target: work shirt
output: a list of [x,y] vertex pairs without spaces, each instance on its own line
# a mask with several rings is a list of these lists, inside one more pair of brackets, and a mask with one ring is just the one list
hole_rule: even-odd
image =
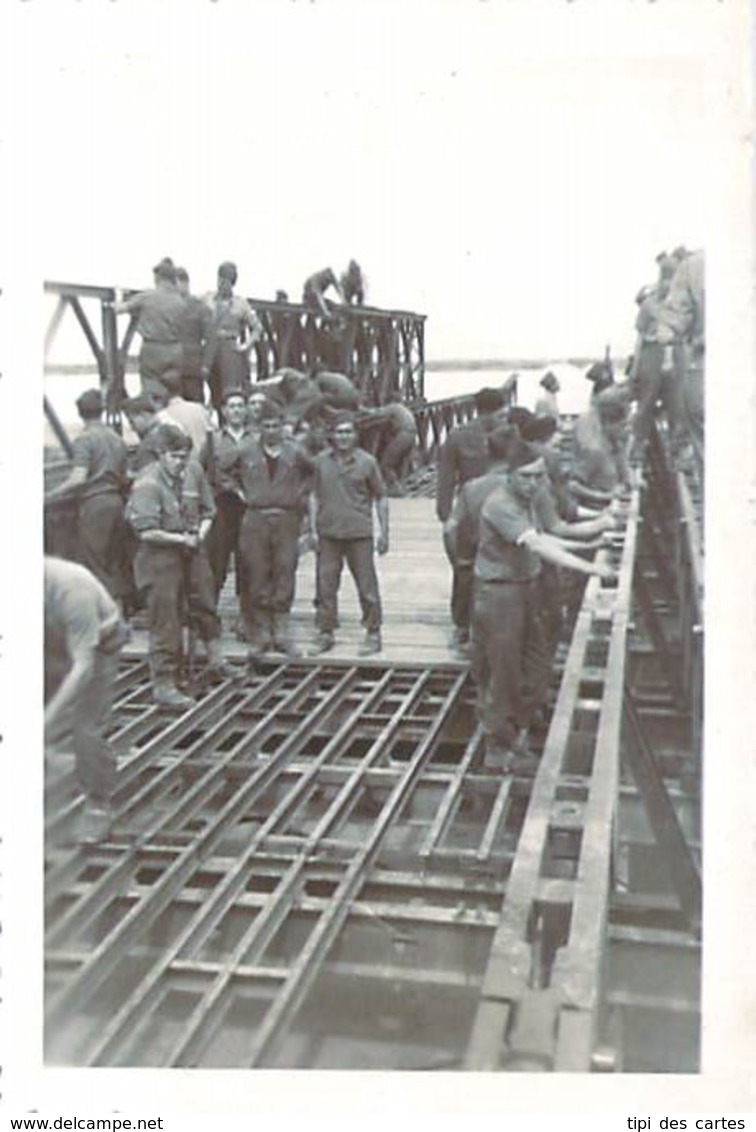
[[235,295],[225,298],[220,297],[217,293],[210,293],[204,297],[204,302],[211,312],[212,325],[215,338],[219,340],[231,340],[239,342],[244,338],[245,328],[249,329],[249,341],[254,342],[263,336],[262,323],[245,298]]
[[522,536],[529,531],[541,531],[542,527],[533,507],[517,499],[509,487],[503,484],[491,492],[482,507],[479,530],[479,541],[474,570],[476,579],[486,582],[526,582],[538,577],[541,569],[540,557],[521,542]]
[[192,455],[199,456],[205,444],[207,432],[211,429],[211,422],[209,414],[203,406],[196,402],[188,401],[181,397],[177,397],[170,399],[167,405],[156,414],[156,421],[161,422],[168,422],[180,425],[191,438],[193,446]]
[[373,456],[358,447],[343,458],[330,449],[321,453],[314,460],[315,477],[314,486],[318,506],[317,529],[319,536],[334,539],[372,538],[373,533],[373,502],[384,497],[386,490],[377,462]]
[[182,372],[184,377],[199,377],[203,366],[211,366],[214,347],[214,329],[212,315],[206,303],[196,296],[187,294],[184,298],[185,309],[181,329],[181,341],[183,349],[183,361]]
[[556,393],[544,389],[536,401],[534,409],[536,416],[550,416],[558,422],[560,417]]
[[694,357],[702,355],[705,349],[705,266],[704,253],[697,250],[680,263],[672,280],[669,292],[660,309],[658,339],[663,344],[669,344],[674,341],[681,341],[688,344]]
[[454,502],[451,514],[447,522],[444,535],[447,547],[456,566],[472,565],[475,559],[478,547],[480,518],[484,503],[493,490],[506,484],[507,466],[500,466],[483,475],[470,480],[461,487]]
[[643,344],[657,343],[658,318],[663,301],[660,297],[658,290],[654,290],[642,301],[636,318],[635,327],[642,340]]
[[239,479],[247,506],[254,509],[272,509],[299,510],[308,492],[312,467],[311,461],[295,443],[284,441],[274,462],[270,458],[259,441],[250,441],[250,443],[240,446],[234,468]]
[[259,430],[247,427],[237,436],[230,431],[226,425],[210,433],[212,446],[212,468],[209,448],[206,441],[202,456],[202,462],[216,493],[238,493],[240,481],[236,471],[242,449],[248,447],[259,438]]
[[197,531],[201,521],[214,517],[215,505],[207,478],[198,461],[188,461],[182,479],[176,480],[169,477],[160,463],[151,464],[140,473],[134,483],[126,509],[126,519],[138,534],[153,530],[159,530],[171,533],[193,533]]
[[126,301],[125,308],[129,313],[137,313],[138,317],[136,329],[144,341],[167,343],[180,343],[186,316],[186,309],[183,296],[176,290],[165,288],[141,291]]
[[386,414],[387,430],[391,435],[407,434],[415,437],[417,433],[417,426],[414,414],[407,406],[399,402],[392,402],[381,410]]
[[437,517],[444,522],[450,513],[454,496],[455,488],[476,477],[484,474],[488,469],[490,463],[487,443],[488,432],[496,425],[493,420],[485,425],[479,418],[463,425],[453,428],[439,451],[438,458],[436,500]]
[[311,275],[305,282],[303,292],[303,301],[307,301],[308,295],[313,294],[321,294],[330,286],[338,286],[338,281],[332,269],[327,267]]
[[123,643],[125,633],[118,606],[100,581],[84,567],[73,562],[46,556],[44,563],[44,613],[45,701],[49,700],[71,667],[75,657],[92,653],[96,649],[112,652]]
[[122,494],[126,489],[128,455],[125,443],[113,430],[101,423],[97,422],[87,426],[73,442],[73,467],[85,469],[87,478],[78,490],[79,499],[89,499],[102,494],[115,493]]

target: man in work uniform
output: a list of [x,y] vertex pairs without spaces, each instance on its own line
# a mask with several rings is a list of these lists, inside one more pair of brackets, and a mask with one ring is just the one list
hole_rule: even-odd
[[183,710],[193,705],[193,699],[178,690],[176,684],[181,653],[182,622],[186,610],[207,649],[209,674],[224,679],[234,674],[224,662],[220,647],[220,623],[216,613],[213,579],[204,545],[215,510],[212,494],[199,460],[189,460],[192,441],[178,425],[168,423],[160,426],[158,463],[147,466],[136,478],[127,507],[127,518],[140,541],[134,564],[136,587],[145,591],[150,625],[149,656],[154,701],[161,707]]
[[209,411],[201,404],[186,399],[182,394],[183,379],[179,370],[169,370],[164,373],[161,383],[167,397],[167,404],[156,413],[156,420],[160,423],[176,423],[191,437],[194,455],[198,458],[204,446],[207,434],[212,428]]
[[216,512],[206,542],[207,552],[213,575],[217,601],[225,582],[232,553],[235,559],[236,589],[241,601],[242,617],[238,630],[241,636],[247,636],[251,619],[251,612],[248,607],[248,587],[244,579],[243,560],[240,547],[240,534],[245,505],[236,470],[242,449],[256,441],[256,432],[248,427],[246,402],[242,392],[238,390],[226,392],[222,409],[223,425],[209,436],[201,458],[215,496]]
[[632,461],[642,464],[657,402],[661,394],[667,415],[673,452],[679,447],[681,424],[681,408],[679,383],[675,374],[662,372],[664,348],[658,337],[658,324],[659,312],[668,294],[676,262],[665,256],[660,265],[660,273],[657,285],[645,294],[641,300],[636,320],[637,337],[630,380],[637,390],[638,402],[633,431]]
[[46,751],[60,750],[71,741],[75,757],[76,776],[87,801],[78,834],[82,841],[98,841],[107,836],[113,821],[111,801],[115,789],[117,764],[116,753],[105,735],[109,725],[121,646],[129,635],[117,606],[103,585],[82,565],[47,556],[44,563],[45,699],[44,727]]
[[[695,251],[681,258],[667,295],[659,311],[657,336],[666,353],[661,367],[665,373],[673,373],[675,358],[673,346],[677,348],[677,358],[682,388],[682,402],[702,489],[704,484],[704,376],[705,354],[705,263],[703,251]],[[676,249],[675,255],[684,249]]]
[[292,655],[296,652],[290,638],[290,612],[294,597],[301,520],[311,472],[311,462],[296,445],[284,437],[282,412],[279,406],[271,402],[263,406],[260,442],[252,441],[239,447],[233,469],[239,480],[246,507],[241,523],[239,546],[244,566],[244,582],[246,594],[243,610],[250,622],[249,627],[253,655],[270,649]]
[[209,376],[214,351],[212,315],[206,303],[199,297],[191,294],[188,273],[185,268],[179,266],[176,270],[177,288],[185,303],[185,313],[181,334],[183,357],[181,369],[182,383],[182,395],[187,401],[204,402],[204,386]]
[[569,473],[570,491],[579,503],[597,507],[606,506],[617,492],[629,483],[627,419],[628,413],[628,391],[625,387],[611,383],[605,386],[595,385],[589,409],[577,421],[573,433],[574,441]]
[[233,289],[238,279],[236,264],[225,260],[218,268],[216,292],[205,295],[204,301],[210,310],[212,321],[213,352],[209,378],[212,405],[219,411],[226,391],[240,389],[247,395],[250,388],[250,353],[253,347],[264,335],[264,328],[259,318],[245,298],[235,294]]
[[155,289],[140,292],[123,301],[114,304],[115,314],[128,313],[138,315],[137,330],[142,339],[139,357],[139,369],[142,391],[149,395],[162,392],[159,385],[166,370],[181,370],[183,359],[182,337],[186,314],[185,301],[176,288],[176,268],[171,259],[167,256],[153,268]]
[[473,653],[472,672],[477,688],[479,715],[486,733],[486,766],[506,772],[516,768],[516,757],[535,711],[544,701],[551,674],[549,647],[541,616],[541,593],[538,583],[542,560],[602,578],[613,576],[610,567],[587,562],[560,547],[559,541],[545,532],[532,504],[546,474],[544,464],[523,441],[517,441],[508,454],[509,471],[505,482],[490,492],[481,509],[478,546],[474,569],[475,580],[472,626]]
[[122,599],[129,589],[124,557],[125,553],[124,498],[127,486],[127,449],[122,439],[102,421],[103,399],[99,389],[85,391],[77,400],[76,405],[84,426],[83,430],[73,443],[72,469],[65,482],[49,494],[48,499],[59,497],[75,491],[79,501],[77,543],[79,559],[103,584],[115,599]]
[[[362,656],[376,653],[382,649],[381,632],[382,612],[379,588],[374,561],[374,549],[381,555],[387,553],[389,546],[389,511],[385,487],[376,459],[357,447],[357,432],[353,417],[343,412],[333,422],[330,447],[316,457],[314,463],[314,487],[311,496],[310,536],[312,548],[317,551],[317,621],[318,633],[313,652],[320,655],[334,647],[334,632],[337,622],[337,599],[343,564],[346,560],[358,591],[366,637],[360,652]],[[373,534],[373,505],[378,519],[379,533],[374,547]]]
[[417,439],[417,425],[413,412],[402,402],[400,393],[393,393],[386,406],[379,410],[384,420],[379,461],[383,476],[390,494],[403,495],[404,491],[401,481],[406,474]]
[[[456,490],[469,480],[484,474],[488,468],[489,461],[487,439],[499,422],[505,399],[500,390],[485,388],[475,394],[476,419],[451,429],[438,454],[436,497],[436,513],[442,524],[449,518]],[[453,569],[451,604],[453,627],[452,645],[463,649],[468,643],[472,593],[471,582],[466,573],[459,574]]]
[[552,371],[548,371],[541,379],[539,384],[543,391],[539,396],[535,405],[535,415],[540,416],[548,416],[553,418],[558,424],[560,416],[556,394],[560,391],[560,385],[557,377]]

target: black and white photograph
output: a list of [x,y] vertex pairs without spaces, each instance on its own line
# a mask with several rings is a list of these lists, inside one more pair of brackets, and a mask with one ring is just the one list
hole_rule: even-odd
[[376,1091],[376,1111],[563,1112],[616,1113],[617,1128],[636,1116],[754,1112],[754,721],[754,456],[751,4],[744,2],[484,0],[30,3],[4,8],[2,146],[17,178],[3,187],[2,372],[7,555],[3,591],[4,807],[3,1077],[14,1114],[154,1116],[368,1107],[356,1084]]

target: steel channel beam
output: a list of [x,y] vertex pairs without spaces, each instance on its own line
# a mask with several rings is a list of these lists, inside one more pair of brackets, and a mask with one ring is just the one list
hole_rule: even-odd
[[317,974],[320,966],[349,913],[349,906],[364,880],[366,870],[380,847],[382,839],[408,798],[442,730],[448,716],[459,700],[467,677],[465,673],[458,677],[433,722],[429,724],[428,731],[409,763],[403,776],[384,805],[372,833],[349,867],[332,898],[328,909],[309,938],[278,997],[268,1012],[254,1038],[250,1060],[251,1066],[259,1065],[274,1054],[283,1028],[301,1006]]
[[[56,997],[50,1005],[47,1016],[50,1025],[60,1020],[68,1010],[79,1004],[97,989],[117,965],[121,957],[144,929],[166,908],[202,859],[223,836],[226,829],[234,823],[258,792],[273,780],[280,765],[284,764],[290,752],[291,743],[285,743],[278,755],[253,772],[248,783],[231,799],[217,817],[216,822],[181,853],[167,871],[160,886],[143,902],[130,910],[113,933],[94,950],[87,964]],[[332,701],[339,697],[356,676],[356,669],[346,671],[341,683],[336,685],[324,707],[317,710],[325,714]],[[316,670],[301,683],[308,684],[316,681],[317,675]]]
[[[480,1003],[468,1045],[464,1066],[470,1069],[498,1069],[501,1050],[512,1016],[512,1010],[529,997],[533,960],[532,947],[527,937],[556,802],[562,764],[572,729],[574,712],[580,701],[580,684],[585,678],[586,656],[595,622],[613,620],[607,664],[609,672],[624,660],[625,633],[634,561],[638,503],[637,485],[628,509],[618,589],[614,592],[601,589],[594,578],[587,585],[581,610],[578,615],[546,743],[509,878],[500,925],[494,937]],[[570,890],[573,920],[583,884],[593,892],[598,881],[595,862],[591,868],[590,855],[606,864],[606,880],[608,884],[612,813],[615,802],[613,796],[607,813],[604,798],[607,782],[616,781],[617,770],[608,774],[595,758],[592,773],[603,778],[604,792],[595,795],[593,779],[585,816],[590,833],[582,836],[577,880]],[[560,948],[550,983],[561,995],[560,964],[564,964],[568,947]],[[617,708],[604,723],[604,745],[621,711],[621,695],[617,700]],[[587,934],[589,948],[597,925],[593,924]],[[603,826],[596,822],[595,809],[602,810]],[[573,941],[577,935],[573,921],[569,932]],[[597,741],[601,747],[601,714]],[[603,933],[603,920],[599,920],[598,931]]]
[[[362,716],[379,700],[390,683],[392,672],[388,670],[355,714],[348,719],[311,764],[291,793],[280,802],[250,841],[242,857],[237,860],[203,906],[132,994],[106,1028],[91,1055],[91,1063],[98,1063],[107,1056],[125,1029],[130,1025],[137,1010],[143,1011],[154,996],[160,992],[160,978],[180,952],[196,945],[232,904],[246,884],[249,868],[261,844],[280,821],[289,816],[298,802],[306,796],[320,769],[328,759],[358,727]],[[358,674],[351,669],[349,683],[354,683]],[[338,698],[343,695],[344,686],[342,682],[337,687]],[[276,756],[276,765],[282,761]]]
[[[380,734],[373,741],[357,767],[353,771],[320,821],[302,846],[298,856],[282,880],[275,897],[259,918],[253,922],[238,942],[221,975],[203,996],[188,1021],[180,1040],[168,1054],[167,1060],[170,1065],[192,1064],[200,1049],[212,1036],[212,1018],[217,1019],[225,1004],[235,966],[245,957],[253,962],[261,958],[274,933],[282,924],[291,907],[310,854],[316,851],[319,844],[360,787],[364,770],[381,757],[403,723],[406,714],[421,696],[430,680],[429,674],[422,674],[400,702]],[[336,736],[318,759],[322,763],[343,744],[344,735]],[[388,673],[377,687],[371,698],[361,709],[365,715],[373,700],[379,699],[388,684]],[[253,845],[264,843],[267,828],[275,828],[277,822],[269,819],[254,840]],[[354,730],[357,719],[349,720],[348,735]]]

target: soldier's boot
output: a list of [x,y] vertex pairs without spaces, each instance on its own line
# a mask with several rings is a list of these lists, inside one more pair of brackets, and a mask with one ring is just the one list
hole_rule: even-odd
[[292,657],[300,656],[301,652],[291,639],[290,631],[290,617],[288,613],[274,613],[272,619],[272,645],[273,651]]
[[152,689],[153,702],[159,707],[172,710],[184,711],[194,706],[195,700],[178,690],[175,685],[163,680],[153,682]]
[[208,661],[207,666],[207,673],[215,678],[224,680],[234,678],[238,675],[237,670],[227,662],[222,653],[220,639],[214,639],[206,643]]

